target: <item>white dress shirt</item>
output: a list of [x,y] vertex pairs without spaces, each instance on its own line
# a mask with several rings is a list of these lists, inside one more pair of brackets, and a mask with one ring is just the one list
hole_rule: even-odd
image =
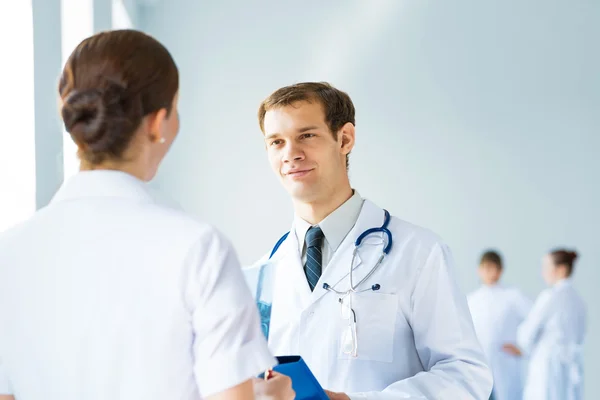
[[125,173],[113,171],[90,171],[77,174],[61,188],[49,206],[39,211],[31,219],[0,236],[0,394],[12,394],[19,400],[158,399],[197,400],[239,384],[275,364],[266,344],[252,297],[244,281],[236,255],[227,239],[212,227],[174,209],[162,205],[153,197],[146,184]]
[[[322,266],[324,270],[335,252],[356,223],[364,201],[356,189],[351,198],[345,202],[317,225],[323,232],[325,238],[322,250]],[[302,264],[306,264],[306,248],[305,237],[307,232],[313,225],[296,215],[295,218],[295,233],[297,237],[299,245],[299,250],[302,255]]]

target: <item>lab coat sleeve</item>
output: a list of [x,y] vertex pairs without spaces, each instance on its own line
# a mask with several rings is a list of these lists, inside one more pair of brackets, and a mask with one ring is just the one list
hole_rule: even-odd
[[475,292],[468,294],[466,298],[467,300],[467,305],[470,311],[473,310],[476,302],[475,296]]
[[550,303],[550,288],[540,293],[527,317],[520,325],[517,331],[517,345],[524,354],[529,354],[538,340],[546,321]]
[[0,395],[13,395],[12,390],[7,372],[4,366],[1,357],[0,360]]
[[352,400],[364,399],[381,400],[403,399],[472,400],[488,399],[492,389],[492,376],[476,336],[465,296],[460,290],[455,280],[453,262],[450,251],[445,245],[436,244],[418,274],[412,297],[412,312],[410,319],[417,351],[424,369],[412,377],[393,383],[381,392],[372,392],[349,395]]
[[194,371],[199,391],[203,398],[235,386],[276,365],[276,361],[268,350],[267,343],[261,331],[258,313],[250,291],[244,279],[242,271],[236,255],[228,241],[219,233],[213,232],[202,237],[191,251],[187,261],[188,273],[184,278],[185,302],[189,310],[195,338],[193,343]]

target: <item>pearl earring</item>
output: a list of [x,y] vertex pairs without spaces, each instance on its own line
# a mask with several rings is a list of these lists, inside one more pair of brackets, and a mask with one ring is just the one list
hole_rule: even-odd
[[162,144],[164,144],[166,140],[164,139],[166,138],[162,137],[159,139],[159,143]]

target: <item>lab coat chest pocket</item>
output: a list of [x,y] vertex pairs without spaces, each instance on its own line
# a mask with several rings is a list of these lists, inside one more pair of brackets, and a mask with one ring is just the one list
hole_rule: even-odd
[[349,334],[347,322],[343,321],[340,327],[339,343],[339,358],[376,361],[392,363],[393,359],[398,307],[398,296],[393,294],[380,293],[369,291],[368,292],[351,294],[351,306],[356,318],[355,342],[355,356],[348,351]]

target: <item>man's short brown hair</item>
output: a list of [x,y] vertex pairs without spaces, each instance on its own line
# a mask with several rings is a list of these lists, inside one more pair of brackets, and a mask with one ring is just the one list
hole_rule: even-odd
[[261,130],[264,134],[264,120],[266,112],[272,109],[290,105],[299,101],[318,102],[322,105],[325,116],[325,120],[329,128],[336,139],[338,131],[347,123],[349,122],[355,125],[355,108],[348,94],[337,89],[327,82],[303,82],[281,88],[275,91],[261,103],[258,112],[258,119]]

